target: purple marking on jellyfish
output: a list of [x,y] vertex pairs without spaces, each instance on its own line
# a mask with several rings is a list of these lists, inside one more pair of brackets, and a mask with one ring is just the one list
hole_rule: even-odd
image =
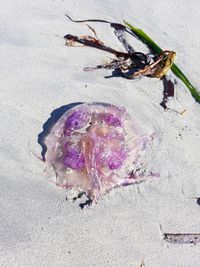
[[88,123],[90,119],[90,113],[83,109],[79,109],[79,110],[74,111],[67,119],[65,123],[65,128],[69,130],[75,130],[79,129],[83,127]]
[[107,125],[111,126],[118,127],[122,126],[121,120],[112,114],[104,114],[103,116],[103,120],[105,121]]
[[108,168],[111,170],[113,170],[121,168],[124,161],[126,157],[126,154],[124,150],[123,150],[116,152],[116,151],[114,152],[108,157],[107,162]]
[[80,150],[77,146],[71,146],[67,144],[65,145],[66,149],[66,150],[64,158],[64,164],[67,166],[77,170],[82,169],[85,165],[84,157]]

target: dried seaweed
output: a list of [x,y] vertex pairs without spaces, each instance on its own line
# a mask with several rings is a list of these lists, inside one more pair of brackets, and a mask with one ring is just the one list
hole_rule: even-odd
[[[109,23],[112,28],[114,28],[114,32],[119,41],[121,42],[127,53],[119,51],[104,45],[104,43],[98,39],[90,36],[85,36],[79,37],[69,34],[64,36],[67,45],[72,46],[76,43],[79,43],[85,46],[88,46],[103,50],[113,54],[119,59],[117,60],[113,60],[107,64],[101,65],[96,66],[98,67],[87,68],[84,70],[92,70],[102,68],[107,68],[120,69],[123,77],[130,79],[136,78],[142,76],[149,76],[153,77],[160,78],[165,75],[171,66],[173,62],[175,56],[175,52],[171,51],[163,51],[160,56],[146,57],[148,56],[141,52],[136,52],[132,46],[128,42],[124,33],[128,31],[125,26],[121,24],[115,23],[111,23],[107,21],[103,20],[75,20],[71,19],[68,15],[66,15],[69,19],[75,22],[81,23],[82,22],[100,22]],[[128,75],[130,71],[132,74]],[[92,29],[93,33],[95,31]]]
[[[90,22],[97,22],[110,24],[110,25],[114,30],[114,32],[117,38],[121,43],[126,51],[124,52],[118,51],[106,45],[100,40],[97,37],[96,31],[92,27],[87,24],[92,31],[95,37],[93,37],[86,35],[80,37],[69,34],[65,35],[64,37],[68,46],[74,46],[78,43],[83,45],[99,49],[113,54],[116,58],[112,59],[108,62],[104,64],[93,67],[88,67],[84,68],[84,71],[90,71],[98,69],[112,69],[117,72],[123,77],[127,79],[135,79],[142,76],[146,76],[150,77],[159,78],[165,77],[172,65],[176,55],[176,53],[172,51],[162,51],[159,55],[155,53],[145,55],[144,53],[135,51],[135,49],[131,46],[126,37],[126,33],[133,35],[127,27],[123,25],[118,23],[114,23],[104,20],[93,19],[83,20],[74,20],[67,15],[65,16],[75,23]],[[164,84],[164,94],[163,101],[160,105],[165,109],[167,108],[166,104],[169,96],[173,96],[173,93],[168,94],[166,88],[172,85],[172,81]]]

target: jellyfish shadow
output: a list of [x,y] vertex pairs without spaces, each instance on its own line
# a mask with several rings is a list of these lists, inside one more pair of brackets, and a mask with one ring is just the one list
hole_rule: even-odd
[[47,149],[47,148],[44,141],[45,141],[45,137],[49,134],[52,128],[64,113],[74,107],[78,105],[83,104],[83,102],[75,102],[77,103],[72,103],[67,105],[61,106],[61,107],[54,110],[53,111],[50,115],[50,117],[43,125],[43,130],[42,132],[38,134],[38,143],[41,145],[42,149],[41,156],[43,161],[45,161],[45,156]]

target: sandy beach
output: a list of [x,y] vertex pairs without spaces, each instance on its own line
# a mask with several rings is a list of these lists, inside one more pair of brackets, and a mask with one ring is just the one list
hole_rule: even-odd
[[[105,78],[113,73],[109,70],[98,70],[84,73],[83,68],[102,64],[112,56],[106,52],[87,47],[67,47],[63,36],[69,33],[79,36],[92,33],[85,23],[74,23],[66,18],[65,13],[76,19],[101,19],[121,23],[123,19],[144,30],[164,49],[176,51],[177,55],[175,62],[182,70],[194,86],[200,90],[200,72],[198,64],[200,56],[200,33],[197,28],[200,22],[200,3],[196,1],[177,0],[159,1],[133,1],[61,0],[43,1],[1,0],[0,5],[0,136],[0,266],[11,267],[19,266],[84,267],[102,266],[147,267],[183,267],[200,266],[200,244],[173,244],[164,240],[163,233],[200,233],[200,207],[196,201],[200,196],[200,106],[193,98],[183,83],[176,77],[175,97],[169,100],[169,107],[179,112],[186,110],[182,115],[171,110],[166,111],[160,106],[163,96],[163,85],[161,80],[144,77],[140,79],[130,80],[121,77]],[[148,148],[147,158],[149,171],[159,173],[159,177],[148,180],[140,184],[118,188],[103,196],[96,205],[83,209],[79,207],[80,199],[75,202],[66,201],[66,190],[56,186],[44,172],[44,163],[40,159],[42,148],[38,141],[44,125],[56,110],[64,110],[66,105],[78,102],[104,102],[125,107],[132,117],[142,128],[146,134],[154,134],[154,140]],[[87,23],[94,28],[100,40],[111,47],[123,51],[123,47],[117,39],[109,25],[100,23]],[[146,52],[147,48],[136,39],[128,37],[136,50]],[[170,78],[174,81],[175,76],[169,71]]]

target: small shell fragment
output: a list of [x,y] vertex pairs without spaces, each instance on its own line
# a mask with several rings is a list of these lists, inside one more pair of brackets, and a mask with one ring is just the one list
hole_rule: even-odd
[[48,135],[45,139],[45,144],[47,148],[45,159],[47,166],[52,166],[56,173],[56,184],[67,189],[76,189],[80,192],[84,192],[91,201],[97,201],[99,197],[115,187],[129,185],[145,179],[145,170],[143,167],[143,159],[147,144],[151,141],[152,137],[144,134],[131,118],[123,107],[118,107],[110,104],[100,103],[94,103],[88,104],[84,103],[77,106],[64,113],[53,127]]

